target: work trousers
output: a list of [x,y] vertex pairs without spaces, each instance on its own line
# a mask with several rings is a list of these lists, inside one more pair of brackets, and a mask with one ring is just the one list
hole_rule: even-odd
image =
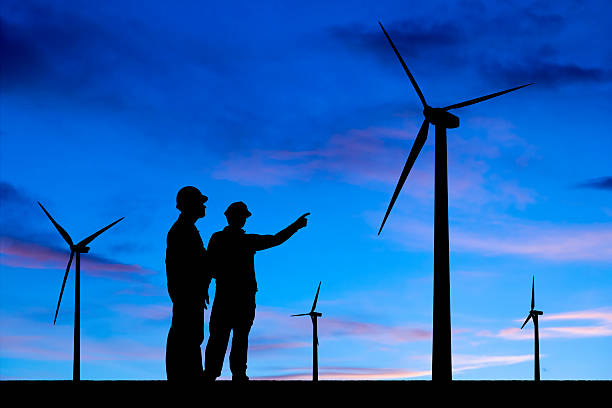
[[166,349],[166,369],[167,379],[171,381],[178,380],[185,381],[189,381],[201,379],[203,374],[201,347],[204,332],[203,311],[202,307],[197,305],[183,306],[178,306],[174,305],[173,310],[172,323],[168,335]]
[[234,377],[242,377],[246,376],[248,345],[248,336],[255,317],[255,293],[248,293],[241,296],[235,294],[229,295],[217,293],[213,304],[209,326],[210,334],[205,353],[205,374],[212,379],[220,376],[224,359],[229,341],[230,332],[233,332],[231,349],[229,358],[231,371]]

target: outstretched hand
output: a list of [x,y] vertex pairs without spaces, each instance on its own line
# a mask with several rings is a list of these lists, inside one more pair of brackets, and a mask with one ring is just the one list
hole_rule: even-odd
[[308,221],[306,217],[310,215],[310,213],[309,212],[304,214],[297,219],[294,224],[299,229],[300,229],[306,226]]

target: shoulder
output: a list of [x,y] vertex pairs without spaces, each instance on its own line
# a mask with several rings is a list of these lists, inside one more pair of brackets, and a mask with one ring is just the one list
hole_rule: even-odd
[[188,239],[195,235],[199,235],[199,233],[195,226],[178,220],[172,225],[167,235],[167,240]]
[[224,231],[217,231],[212,234],[209,240],[209,243],[218,241],[223,240],[223,239],[225,235]]

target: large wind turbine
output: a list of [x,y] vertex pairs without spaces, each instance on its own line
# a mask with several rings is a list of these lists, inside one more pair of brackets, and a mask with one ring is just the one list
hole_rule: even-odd
[[313,381],[318,381],[318,347],[317,322],[317,318],[322,316],[322,314],[318,312],[315,312],[316,305],[319,293],[321,282],[320,282],[315,296],[311,311],[308,313],[292,315],[292,317],[299,316],[310,316],[313,326]]
[[448,381],[452,380],[451,343],[450,297],[448,207],[447,158],[447,150],[446,129],[458,128],[460,119],[447,111],[478,103],[532,84],[527,84],[441,108],[433,108],[427,104],[425,98],[413,76],[380,21],[380,26],[408,76],[423,106],[424,120],[417,135],[379,230],[379,235],[410,171],[427,138],[429,124],[435,125],[435,183],[434,212],[434,275],[432,380]]
[[80,254],[89,252],[88,244],[105,231],[113,226],[123,219],[123,217],[105,227],[76,244],[74,244],[70,236],[53,218],[40,202],[38,202],[39,205],[69,246],[71,251],[66,270],[63,280],[54,318],[54,326],[56,321],[67,278],[73,258],[75,256],[75,306],[74,329],[74,343],[73,366],[73,381],[80,381]]
[[521,331],[531,318],[533,320],[534,328],[534,381],[540,381],[540,375],[539,352],[539,335],[538,316],[544,313],[541,311],[535,310],[535,293],[534,289],[535,281],[535,277],[532,278],[532,290],[531,305],[531,309],[528,316],[525,321],[521,327]]

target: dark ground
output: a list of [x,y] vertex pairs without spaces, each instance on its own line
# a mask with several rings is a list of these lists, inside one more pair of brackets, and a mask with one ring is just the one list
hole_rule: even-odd
[[455,381],[449,384],[438,385],[428,381],[321,381],[317,383],[306,381],[254,381],[244,384],[235,384],[228,381],[219,381],[213,384],[174,385],[165,381],[85,381],[75,384],[70,381],[0,381],[0,391],[4,401],[22,402],[3,406],[56,406],[52,401],[63,405],[77,403],[81,406],[102,405],[115,407],[122,406],[164,406],[178,407],[196,404],[203,407],[269,406],[333,406],[344,407],[348,405],[377,407],[392,406],[453,405],[474,407],[483,406],[532,406],[536,403],[543,407],[554,405],[586,407],[609,406],[612,393],[612,381],[543,381],[537,384],[530,381]]

